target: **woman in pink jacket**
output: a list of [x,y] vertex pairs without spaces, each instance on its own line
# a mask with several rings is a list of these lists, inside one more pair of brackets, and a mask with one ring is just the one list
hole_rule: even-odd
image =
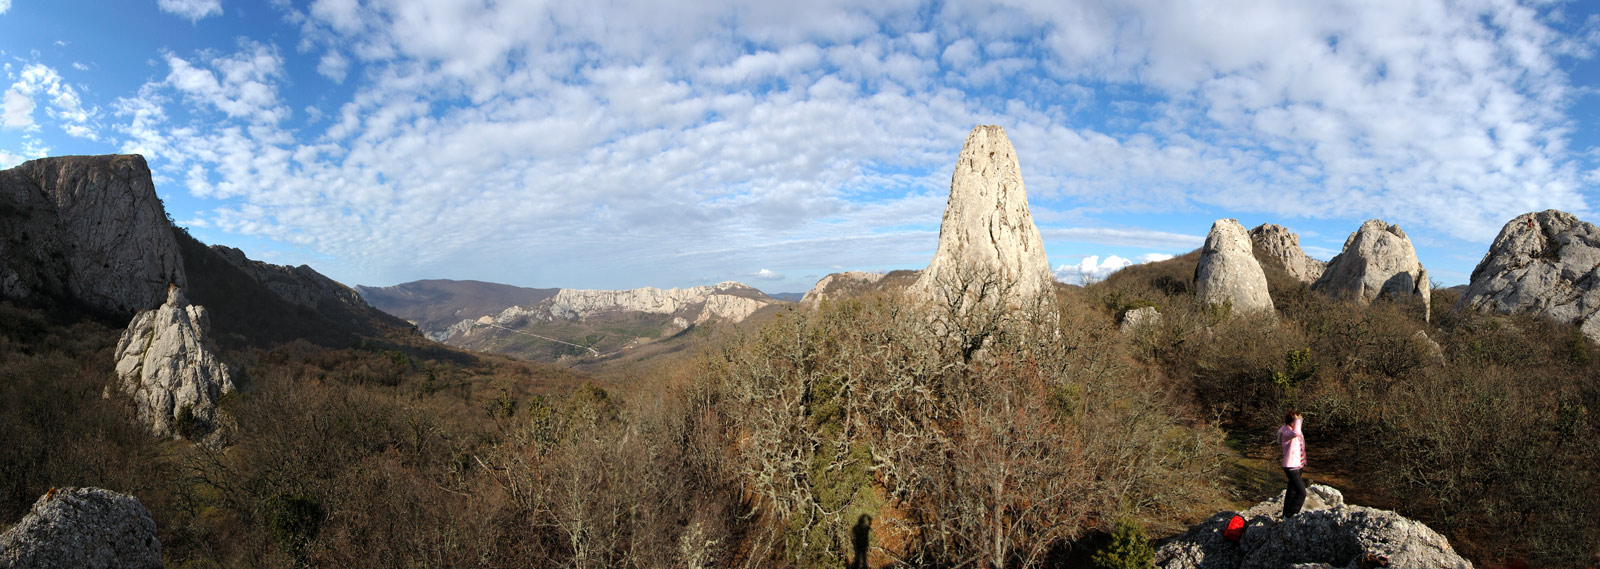
[[1305,441],[1302,429],[1303,419],[1298,412],[1290,411],[1285,414],[1284,423],[1277,431],[1277,437],[1282,453],[1282,464],[1287,480],[1287,487],[1283,503],[1283,516],[1286,520],[1296,515],[1302,508],[1306,495],[1306,487],[1301,475],[1306,462]]

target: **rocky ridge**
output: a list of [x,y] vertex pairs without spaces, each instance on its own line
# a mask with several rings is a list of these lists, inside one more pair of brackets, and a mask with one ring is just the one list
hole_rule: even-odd
[[128,315],[160,304],[169,284],[187,286],[186,274],[170,223],[155,191],[146,161],[139,155],[111,155],[40,158],[0,172],[0,295],[24,300],[38,295],[70,297],[99,310]]
[[582,321],[606,315],[631,312],[648,314],[677,316],[669,326],[676,332],[690,326],[714,321],[737,323],[766,306],[782,303],[741,282],[727,281],[713,286],[661,289],[650,287],[621,290],[560,289],[554,296],[531,306],[512,306],[496,314],[464,319],[439,334],[429,334],[438,341],[450,341],[483,327],[518,328],[531,321],[550,322],[563,320]]
[[1268,258],[1276,260],[1291,277],[1309,284],[1317,280],[1323,274],[1327,263],[1308,257],[1299,245],[1298,235],[1279,225],[1273,224],[1263,224],[1249,231],[1252,244]]
[[1374,565],[1405,568],[1471,569],[1472,565],[1453,550],[1447,539],[1430,528],[1391,511],[1346,504],[1340,491],[1324,485],[1311,485],[1302,512],[1287,521],[1281,518],[1283,494],[1236,514],[1247,520],[1242,539],[1234,543],[1221,535],[1235,512],[1227,511],[1216,514],[1179,535],[1159,542],[1154,562],[1160,569],[1276,569],[1286,567],[1305,569],[1361,568]]
[[178,416],[183,409],[188,408],[195,426],[203,430],[216,424],[217,416],[216,406],[222,395],[235,389],[229,368],[215,356],[208,339],[209,321],[203,307],[189,304],[177,286],[169,288],[167,301],[157,309],[143,311],[135,316],[118,343],[115,353],[118,384],[122,392],[132,397],[140,420],[157,436],[179,436]]
[[941,225],[938,248],[930,263],[910,289],[913,296],[935,302],[943,302],[943,290],[959,283],[996,276],[1008,281],[1007,302],[1016,305],[1037,299],[1053,290],[1054,281],[1039,232],[1031,215],[1016,153],[1001,126],[980,125],[972,129],[964,143],[953,172],[949,197]]
[[156,535],[156,525],[150,513],[135,497],[99,488],[66,488],[52,491],[38,499],[21,521],[0,536],[0,569],[109,568],[141,569],[162,567],[161,544]]
[[1399,226],[1374,219],[1366,222],[1348,237],[1340,254],[1329,261],[1324,274],[1311,285],[1311,289],[1341,297],[1349,298],[1365,304],[1381,297],[1422,302],[1425,319],[1431,318],[1430,300],[1431,294],[1427,272],[1419,262],[1410,239]]
[[1600,308],[1600,228],[1563,211],[1548,210],[1518,216],[1504,226],[1472,273],[1470,284],[1454,307],[1486,312],[1534,314],[1579,325],[1583,333],[1592,340],[1600,342],[1600,319],[1593,317]]
[[860,271],[848,271],[826,275],[804,294],[799,303],[804,306],[815,307],[828,297],[838,295],[843,289],[858,288],[878,283],[884,279],[885,274]]
[[1271,313],[1275,309],[1268,290],[1265,274],[1253,254],[1250,236],[1235,219],[1222,219],[1216,221],[1207,235],[1195,273],[1197,299],[1206,304],[1230,304],[1235,313]]
[[332,302],[363,309],[372,308],[356,291],[321,274],[306,265],[292,267],[272,264],[250,259],[240,249],[219,245],[212,245],[212,251],[288,302],[314,310],[321,308],[321,303]]

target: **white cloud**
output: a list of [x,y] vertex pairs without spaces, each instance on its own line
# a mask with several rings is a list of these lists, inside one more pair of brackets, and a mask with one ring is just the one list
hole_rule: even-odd
[[777,281],[785,279],[786,277],[768,269],[763,268],[756,272],[749,275],[752,278],[760,280]]
[[350,61],[337,51],[330,50],[322,56],[317,66],[317,72],[321,75],[337,83],[342,83],[346,76]]
[[1040,227],[1041,236],[1046,242],[1061,241],[1092,243],[1107,245],[1160,248],[1197,248],[1204,244],[1204,236],[1181,234],[1158,230],[1098,228],[1086,227],[1058,228]]
[[245,41],[238,52],[230,56],[204,55],[194,63],[170,53],[164,55],[170,70],[164,84],[180,92],[189,101],[214,108],[235,119],[245,119],[254,123],[275,123],[287,117],[290,110],[278,100],[276,82],[283,78],[283,60],[272,47],[263,44]]
[[163,11],[197,22],[201,19],[213,16],[221,16],[223,12],[220,0],[158,0],[158,6]]
[[82,63],[74,61],[70,65],[75,69],[81,71],[89,71],[90,67]]
[[1108,256],[1103,262],[1098,255],[1091,255],[1084,258],[1077,264],[1061,264],[1053,271],[1056,279],[1069,284],[1082,284],[1102,280],[1111,273],[1134,264],[1131,260],[1114,255]]
[[9,10],[11,6],[12,0],[0,0],[0,14],[3,14]]
[[4,109],[0,114],[0,127],[11,129],[20,129],[27,128],[33,125],[33,112],[35,104],[32,98],[14,85],[4,93],[3,98],[0,98],[0,109]]

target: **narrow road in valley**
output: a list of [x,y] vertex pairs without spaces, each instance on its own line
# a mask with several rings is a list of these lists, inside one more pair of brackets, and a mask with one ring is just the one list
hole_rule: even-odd
[[576,344],[540,335],[513,329],[491,323],[486,325],[503,330],[537,338],[557,343],[576,347],[587,350],[594,357],[600,357],[601,355],[597,350],[591,347]]

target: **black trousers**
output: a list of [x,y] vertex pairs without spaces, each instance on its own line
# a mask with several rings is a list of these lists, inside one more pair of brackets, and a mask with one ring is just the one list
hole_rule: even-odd
[[1302,509],[1306,496],[1306,486],[1301,476],[1302,468],[1283,468],[1287,481],[1287,487],[1283,505],[1283,515],[1285,519],[1295,516]]

